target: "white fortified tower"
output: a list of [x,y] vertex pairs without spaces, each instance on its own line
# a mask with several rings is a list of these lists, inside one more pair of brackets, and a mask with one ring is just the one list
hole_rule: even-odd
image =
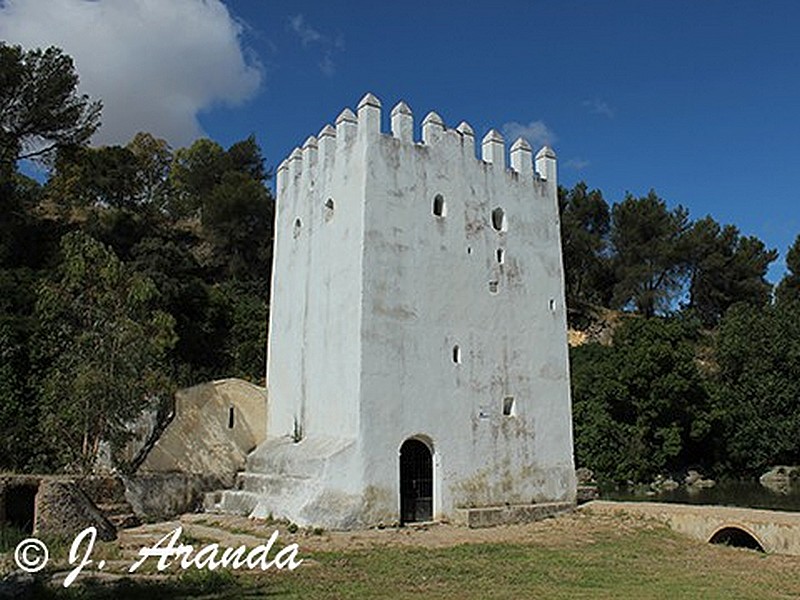
[[368,93],[354,114],[349,109],[290,154],[277,171],[277,212],[267,374],[269,401],[267,441],[253,453],[235,491],[225,492],[223,508],[253,515],[283,517],[302,525],[346,528],[383,523],[465,518],[474,524],[519,518],[543,503],[573,503],[575,498],[563,274],[560,244],[555,153],[545,146],[533,157],[530,145],[520,138],[511,146],[509,170],[502,136],[493,129],[484,136],[477,159],[473,129],[466,123],[449,130],[435,112],[428,113],[422,124],[421,142],[415,142],[412,112],[402,101],[391,111],[391,134],[381,133],[381,103]]

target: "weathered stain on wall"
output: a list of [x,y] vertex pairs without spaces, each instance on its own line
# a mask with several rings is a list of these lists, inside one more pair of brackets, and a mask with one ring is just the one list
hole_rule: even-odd
[[[353,112],[349,109],[294,151],[278,168],[276,229],[267,373],[270,396],[267,440],[258,453],[264,458],[269,447],[296,456],[292,468],[302,470],[305,460],[320,465],[313,478],[299,477],[293,471],[275,471],[276,461],[249,461],[243,489],[222,495],[218,506],[280,514],[304,524],[344,527],[372,521],[400,518],[399,449],[408,438],[425,439],[432,454],[433,517],[446,517],[461,505],[536,501],[573,502],[575,497],[563,277],[558,223],[556,156],[545,146],[534,156],[531,147],[521,138],[512,145],[507,169],[505,140],[492,129],[477,146],[473,130],[466,122],[451,130],[432,112],[422,122],[420,143],[414,140],[414,119],[409,106],[400,102],[391,112],[391,134],[381,132],[381,101],[368,93]],[[323,448],[350,447],[334,457]],[[284,491],[295,484],[296,494]]]

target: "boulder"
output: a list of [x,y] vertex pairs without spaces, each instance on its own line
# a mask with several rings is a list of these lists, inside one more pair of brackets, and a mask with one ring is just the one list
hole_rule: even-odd
[[684,480],[687,486],[687,488],[696,490],[715,486],[716,482],[711,479],[704,479],[698,471],[694,470],[689,470]]
[[761,485],[777,493],[788,494],[791,488],[793,483],[796,484],[800,483],[800,466],[776,466],[760,476],[759,481]]
[[594,477],[593,471],[585,467],[579,467],[575,472],[578,485],[587,485],[596,483]]
[[679,484],[670,477],[666,477],[659,474],[650,485],[650,489],[658,493],[672,491],[678,488]]

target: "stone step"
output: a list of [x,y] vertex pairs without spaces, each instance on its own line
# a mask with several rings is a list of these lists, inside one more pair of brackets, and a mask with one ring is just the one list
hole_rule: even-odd
[[301,507],[312,501],[319,492],[316,483],[324,479],[326,470],[330,468],[340,454],[353,448],[354,440],[319,436],[306,438],[296,443],[287,437],[267,440],[248,456],[245,471],[238,474],[233,489],[209,493],[204,496],[205,511],[259,517],[287,518],[297,514]]
[[272,475],[260,473],[242,472],[237,475],[235,489],[248,492],[264,495],[277,495],[281,496],[296,493],[300,487],[306,485],[310,480],[305,477],[294,477],[286,475]]
[[118,529],[128,528],[137,526],[141,523],[137,516],[133,513],[133,509],[128,502],[113,502],[111,503],[104,503],[96,505],[97,507],[112,524]]
[[547,503],[512,505],[493,506],[469,508],[459,508],[455,509],[452,520],[456,524],[465,525],[471,528],[494,527],[493,526],[533,522],[544,519],[564,512],[568,512],[574,509],[573,503],[556,502],[554,503]]
[[249,517],[259,500],[259,495],[251,492],[236,490],[222,490],[205,494],[204,499],[204,512],[215,513],[230,514]]
[[247,459],[246,472],[275,475],[286,475],[296,477],[313,478],[318,476],[323,472],[326,462],[326,457],[280,456],[257,455],[251,454]]
[[269,440],[262,444],[247,457],[246,471],[274,475],[286,474],[294,477],[309,478],[315,479],[320,477],[331,458],[350,445],[352,441],[335,438],[319,437],[313,437],[294,443],[288,439],[280,438]]

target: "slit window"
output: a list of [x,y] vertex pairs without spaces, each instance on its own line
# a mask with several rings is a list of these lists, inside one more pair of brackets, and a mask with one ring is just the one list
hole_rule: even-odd
[[293,229],[293,236],[295,239],[300,236],[299,235],[302,227],[302,222],[300,218],[299,217],[295,219]]
[[432,212],[434,216],[439,217],[444,217],[446,214],[446,208],[444,199],[441,194],[437,194],[434,198],[433,203]]
[[500,248],[498,248],[496,252],[496,257],[498,264],[504,264],[505,253],[504,249]]
[[328,198],[324,204],[324,216],[326,221],[328,221],[333,217],[334,209],[334,202],[332,198]]
[[452,359],[453,363],[458,364],[462,363],[461,362],[461,350],[459,345],[454,345],[452,351]]
[[228,421],[227,425],[228,429],[233,429],[234,425],[235,411],[233,406],[231,406],[228,410]]
[[556,303],[555,299],[551,298],[549,301],[549,308],[551,312],[555,312],[556,308]]
[[491,222],[493,229],[499,232],[503,232],[507,230],[507,225],[505,212],[502,208],[498,207],[493,210],[491,214]]
[[502,412],[504,416],[511,416],[515,415],[515,404],[514,397],[508,396],[503,399]]

